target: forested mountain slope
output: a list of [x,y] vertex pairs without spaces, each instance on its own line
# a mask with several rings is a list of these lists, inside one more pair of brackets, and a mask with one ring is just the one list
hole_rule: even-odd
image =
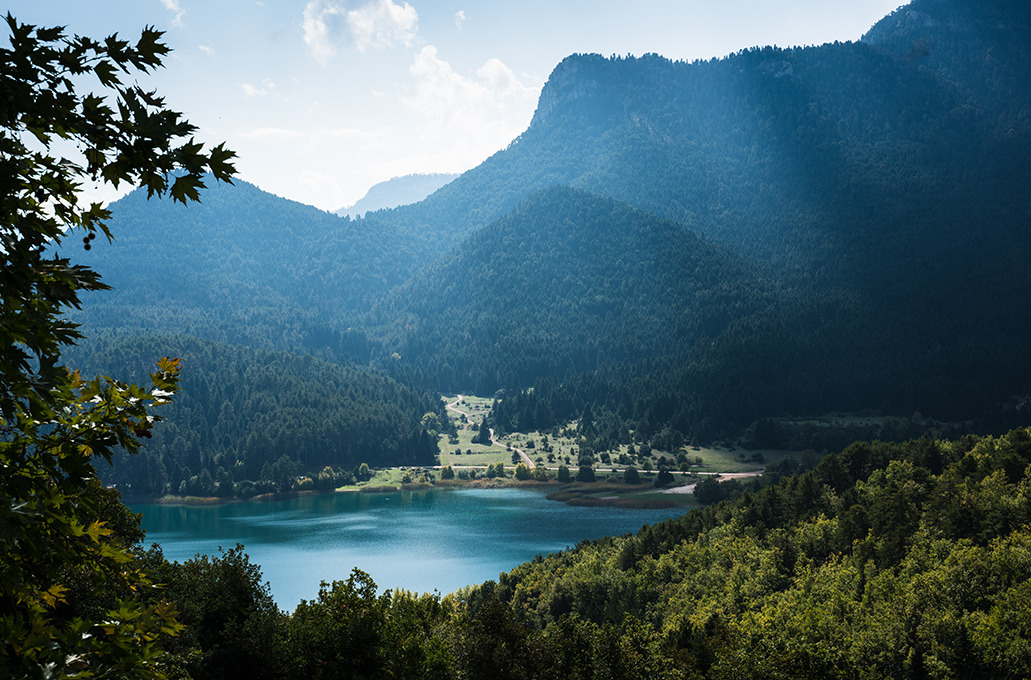
[[[832,313],[834,328],[846,316],[860,351],[845,355],[845,372],[808,365],[810,389],[799,402],[816,409],[840,406],[846,393],[858,404],[905,414],[915,410],[950,418],[972,418],[1026,389],[1031,363],[1020,347],[1031,326],[1031,309],[1021,301],[1031,282],[1024,262],[1031,254],[1025,226],[1031,221],[1031,130],[1027,9],[1023,4],[918,0],[879,23],[862,42],[795,49],[757,48],[707,62],[675,63],[655,55],[625,59],[576,54],[562,62],[549,78],[530,128],[506,149],[421,203],[377,216],[422,233],[438,232],[440,249],[454,246],[540,188],[560,183],[613,197],[673,221],[752,260],[806,304],[847,300]],[[807,318],[814,355],[831,356],[843,339],[821,316]],[[715,377],[750,351],[740,347],[712,365]],[[912,52],[928,30],[935,34],[934,50]],[[740,381],[763,384],[768,374],[740,372]],[[772,353],[748,367],[790,360]],[[510,366],[500,366],[494,381],[505,383]],[[841,393],[821,387],[837,379]],[[866,375],[864,386],[843,378]],[[499,314],[494,304],[482,313]]]
[[[722,678],[971,677],[1024,678],[1031,670],[1028,634],[1031,574],[1031,436],[1022,428],[1002,437],[945,442],[926,439],[898,445],[860,442],[824,458],[815,470],[781,478],[758,491],[645,529],[637,535],[591,542],[527,563],[464,595],[470,609],[505,633],[515,668],[534,669],[548,639],[561,640],[564,653],[536,668],[580,669],[576,677],[604,677],[603,649],[643,669],[647,658],[672,677]],[[625,655],[647,648],[643,659]]]
[[958,86],[980,108],[1000,116],[996,124],[1000,130],[1026,128],[1028,113],[1031,109],[1031,72],[1026,68],[1029,58],[1026,36],[1031,29],[1031,6],[1019,0],[926,0],[903,6],[878,22],[861,39],[935,73]]
[[347,332],[357,316],[389,289],[401,283],[429,261],[424,248],[393,227],[371,220],[348,220],[265,192],[239,179],[232,185],[209,183],[196,210],[168,201],[147,201],[145,191],[135,191],[112,205],[114,242],[75,255],[78,260],[100,272],[112,289],[85,297],[82,313],[74,317],[89,328],[118,327],[146,328],[176,333],[183,332],[224,342],[279,349],[328,349],[334,357],[368,360],[369,351],[360,334]]
[[384,335],[386,349],[437,377],[441,390],[490,394],[503,387],[513,398],[521,387],[535,386],[527,408],[541,417],[495,420],[503,430],[545,428],[577,418],[587,403],[616,414],[624,432],[629,428],[642,438],[672,425],[685,439],[722,437],[773,411],[819,409],[819,403],[856,407],[884,390],[887,377],[855,332],[854,323],[864,313],[853,300],[807,289],[787,290],[763,268],[672,223],[612,199],[569,188],[555,187],[533,194],[509,214],[474,234],[461,246],[397,290],[374,314],[385,326],[370,332]]
[[[1026,9],[1020,2],[971,3],[948,0],[917,0],[892,15],[906,27],[930,20],[955,29],[936,46],[935,61],[910,52],[918,34],[888,30],[889,16],[861,42],[792,49],[754,48],[711,61],[674,62],[657,55],[607,59],[597,55],[572,55],[557,66],[544,88],[530,128],[509,146],[420,204],[380,215],[419,230],[436,230],[446,247],[505,213],[531,192],[555,184],[566,184],[613,197],[681,223],[739,251],[788,266],[803,265],[819,269],[827,258],[853,275],[869,262],[843,257],[841,245],[863,245],[862,257],[878,238],[893,237],[895,246],[917,245],[926,234],[962,236],[962,227],[1005,199],[1020,198],[1030,122],[1025,114],[1031,94]],[[975,203],[956,216],[942,207],[961,208],[972,198]],[[986,51],[1008,59],[986,58]]]
[[436,376],[440,390],[488,395],[503,387],[507,398],[495,412],[494,425],[506,431],[548,428],[578,417],[586,405],[610,416],[590,444],[599,451],[628,441],[626,432],[665,450],[672,429],[678,442],[732,437],[759,417],[875,407],[906,416],[916,410],[937,416],[970,413],[983,417],[985,376],[940,370],[943,359],[955,365],[986,359],[976,353],[1001,340],[970,333],[968,354],[927,355],[922,338],[898,327],[899,312],[889,316],[856,295],[801,282],[784,285],[785,276],[704,240],[682,227],[611,199],[569,188],[555,187],[534,194],[509,214],[474,234],[461,246],[397,290],[373,315],[382,325],[369,331],[404,361]]
[[684,348],[717,337],[732,323],[769,307],[776,298],[776,286],[739,257],[704,241],[677,225],[602,196],[555,186],[532,195],[509,214],[471,236],[464,244],[397,290],[374,314],[395,326],[400,356],[440,377],[442,389],[490,393],[505,384],[511,387],[530,384],[539,376],[557,376],[682,352]]
[[118,485],[128,494],[161,494],[167,489],[187,495],[231,495],[248,495],[245,489],[271,491],[290,486],[297,474],[314,474],[328,465],[349,472],[363,462],[372,466],[436,464],[436,431],[428,433],[422,418],[428,413],[436,415],[435,422],[446,422],[443,404],[436,393],[413,389],[387,376],[365,368],[345,367],[310,356],[230,345],[186,336],[155,333],[120,334],[98,332],[68,353],[69,361],[86,375],[102,374],[138,381],[154,369],[153,362],[162,355],[182,358],[183,376],[180,395],[161,412],[167,421],[157,424],[144,452],[138,456],[118,455],[113,469],[101,464],[99,471],[105,483]]

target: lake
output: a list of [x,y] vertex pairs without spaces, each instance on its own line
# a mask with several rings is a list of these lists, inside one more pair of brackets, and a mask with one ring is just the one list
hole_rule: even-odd
[[511,488],[438,490],[386,493],[336,493],[269,502],[245,502],[208,506],[129,504],[135,512],[142,512],[147,544],[160,543],[168,559],[181,562],[200,554],[217,554],[219,546],[230,548],[242,542],[252,562],[260,565],[278,606],[291,612],[302,599],[315,599],[320,581],[345,580],[355,566],[371,575],[381,590],[401,588],[413,591],[446,593],[492,579],[537,555],[558,551],[584,540],[639,531],[642,526],[684,514],[685,508],[641,510],[605,507],[574,507],[546,499],[542,492]]

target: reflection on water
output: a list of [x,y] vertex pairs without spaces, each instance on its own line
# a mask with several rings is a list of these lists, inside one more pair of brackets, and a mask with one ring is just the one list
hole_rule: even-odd
[[148,543],[160,543],[168,559],[182,561],[200,554],[217,554],[219,546],[229,548],[243,542],[252,562],[260,564],[278,605],[291,611],[301,599],[315,598],[320,581],[344,580],[355,566],[371,575],[381,589],[402,588],[417,592],[451,592],[463,586],[488,580],[539,554],[558,551],[584,540],[639,531],[641,526],[682,514],[684,509],[642,510],[572,507],[548,500],[539,492],[508,488],[417,491],[385,494],[337,493],[271,502],[252,502],[207,506],[132,505],[133,511],[142,512]]

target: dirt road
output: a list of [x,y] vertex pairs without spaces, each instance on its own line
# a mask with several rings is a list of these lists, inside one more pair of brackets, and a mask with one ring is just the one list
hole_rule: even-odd
[[[463,428],[467,430],[473,423],[470,414],[458,408],[458,405],[463,399],[462,395],[456,395],[455,401],[446,405],[447,409],[463,416],[465,421]],[[532,470],[537,466],[524,451],[514,447],[510,447],[519,454],[523,462]],[[496,439],[493,428],[489,428],[491,441],[495,445],[503,447],[508,447]]]

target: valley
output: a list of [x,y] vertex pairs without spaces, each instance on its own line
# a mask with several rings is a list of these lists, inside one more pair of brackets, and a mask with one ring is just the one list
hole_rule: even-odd
[[[149,28],[137,44],[80,42],[9,19],[12,49],[3,51],[2,211],[0,473],[0,677],[166,676],[196,680],[326,678],[878,678],[1031,677],[1031,267],[1031,6],[1021,0],[912,0],[849,41],[799,47],[756,46],[709,59],[676,60],[657,55],[569,53],[543,82],[533,119],[511,142],[460,175],[410,175],[377,186],[349,215],[287,200],[237,177],[231,150],[199,145],[161,99],[112,75],[159,66],[168,49]],[[121,100],[117,115],[97,98],[53,95],[73,82],[32,64],[101,54],[86,68]],[[104,208],[76,205],[76,186],[87,181],[140,186]],[[85,150],[88,168],[30,151],[68,136]],[[274,94],[247,85],[243,97]]]

